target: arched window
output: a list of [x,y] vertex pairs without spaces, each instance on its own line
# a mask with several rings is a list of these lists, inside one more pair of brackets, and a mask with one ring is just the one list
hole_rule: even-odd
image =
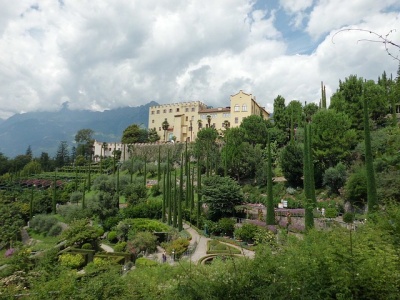
[[247,105],[245,104],[242,105],[242,110],[243,112],[247,112]]
[[235,112],[239,112],[240,111],[240,107],[237,103],[237,105],[235,105],[234,110]]

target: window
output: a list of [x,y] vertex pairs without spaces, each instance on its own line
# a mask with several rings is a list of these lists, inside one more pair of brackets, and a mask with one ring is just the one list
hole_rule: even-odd
[[247,112],[247,105],[245,104],[242,105],[242,110],[243,112]]
[[193,113],[195,111],[195,107],[192,107],[191,110]]
[[157,110],[157,114],[160,114],[160,110]]
[[239,120],[239,118],[237,117],[235,117],[235,124],[238,124]]
[[179,112],[179,108],[176,108],[176,112]]
[[172,113],[172,109],[169,109],[169,112]]
[[189,108],[185,108],[185,112],[189,112]]
[[155,121],[156,120],[152,120],[153,125]]
[[240,106],[239,105],[235,105],[234,110],[235,112],[239,112],[240,110]]
[[165,110],[164,108],[163,113],[166,113],[166,109]]
[[160,126],[158,130],[161,131],[161,127]]
[[186,121],[188,121],[188,116],[186,116]]
[[151,114],[154,115],[154,111],[151,111]]

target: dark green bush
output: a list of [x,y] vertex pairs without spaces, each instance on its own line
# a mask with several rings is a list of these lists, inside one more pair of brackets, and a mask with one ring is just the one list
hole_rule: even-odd
[[57,224],[53,225],[50,229],[47,234],[49,236],[56,236],[60,235],[63,229],[61,225],[60,224]]

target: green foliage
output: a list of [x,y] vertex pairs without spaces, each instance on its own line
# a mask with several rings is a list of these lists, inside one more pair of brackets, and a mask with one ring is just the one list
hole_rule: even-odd
[[240,239],[247,242],[253,243],[255,238],[258,227],[259,226],[249,223],[244,223],[242,226],[235,229],[234,234],[236,239]]
[[355,169],[353,173],[350,174],[348,179],[345,185],[345,195],[346,199],[350,201],[353,205],[357,206],[361,206],[365,204],[367,199],[367,176],[366,171],[364,167],[360,166]]
[[159,219],[161,218],[162,204],[162,200],[158,199],[149,199],[149,200],[139,203],[135,205],[131,205],[126,208],[122,211],[122,215],[126,218],[140,218]]
[[168,255],[174,255],[176,259],[179,259],[187,250],[189,246],[189,242],[187,239],[181,238],[179,238],[167,243],[162,243],[161,245],[166,251]]
[[137,259],[136,258],[135,265],[138,269],[139,268],[153,267],[158,265],[158,263],[156,261],[148,259],[144,257],[141,257]]
[[343,187],[346,181],[347,175],[346,171],[346,167],[343,163],[339,162],[335,167],[328,168],[324,173],[323,180],[323,185],[328,187],[331,193],[339,194],[339,189]]
[[21,176],[26,176],[26,177],[30,176],[34,174],[39,174],[42,172],[42,168],[39,161],[35,160],[34,160],[32,161],[31,161],[27,164],[24,167],[21,172]]
[[223,235],[230,236],[233,234],[235,227],[236,221],[230,218],[220,218],[222,219],[218,220],[217,227],[218,225],[218,231]]
[[45,215],[41,214],[43,215],[37,215],[31,220],[29,224],[30,228],[37,232],[37,233],[45,235],[49,232],[51,228],[59,222],[57,218],[53,215]]
[[338,215],[338,211],[336,207],[328,207],[327,209],[326,207],[325,213],[325,217],[328,218],[336,218]]
[[144,128],[140,128],[140,126],[136,124],[130,124],[123,132],[121,142],[125,144],[145,143],[148,139],[148,133],[146,129]]
[[95,227],[91,225],[89,219],[83,219],[77,220],[72,222],[68,228],[62,233],[61,238],[66,240],[68,245],[73,246],[71,245],[76,245],[79,247],[85,243],[95,244],[96,240],[102,235],[102,231]]
[[143,232],[137,232],[134,236],[131,242],[133,246],[134,246],[137,252],[141,252],[143,251],[148,253],[152,253],[156,251],[157,249],[157,237],[151,233],[147,231]]
[[161,193],[161,188],[159,184],[156,184],[152,186],[151,187],[150,191],[152,196],[155,197],[159,196],[160,194],[161,196],[162,191]]
[[302,146],[297,143],[290,143],[285,147],[284,147],[281,153],[280,159],[280,163],[282,170],[284,176],[290,186],[297,187],[302,185],[303,167],[303,151]]
[[343,220],[344,222],[349,224],[354,222],[355,216],[354,217],[354,213],[351,212],[347,212],[343,214]]
[[127,242],[118,242],[118,243],[114,245],[114,251],[117,252],[124,252],[126,250]]
[[59,261],[62,267],[63,266],[69,268],[74,269],[78,268],[82,266],[85,260],[83,256],[84,255],[78,254],[64,253],[66,254],[61,254],[59,257]]
[[82,199],[82,194],[83,196],[82,192],[77,191],[70,194],[70,202],[73,203],[79,203]]
[[148,196],[147,194],[148,192],[147,187],[142,183],[144,182],[136,182],[131,184],[127,185],[123,191],[123,195],[125,195],[127,203],[130,205],[134,205],[146,200]]
[[220,242],[216,240],[209,240],[207,246],[207,254],[215,254],[219,253],[234,254],[240,254],[241,252],[240,250],[235,248],[231,246]]
[[250,115],[252,116],[245,117],[240,124],[240,128],[242,128],[244,133],[244,141],[245,141],[254,146],[254,145],[259,144],[264,148],[266,144],[267,128],[267,121],[262,118],[261,116],[257,115]]
[[20,230],[24,223],[24,222],[20,208],[17,203],[13,202],[2,201],[0,204],[0,243],[7,245],[12,241],[20,240]]
[[335,166],[338,163],[348,158],[351,152],[350,151],[356,144],[356,131],[351,128],[351,121],[347,115],[343,112],[337,112],[332,109],[318,111],[313,117],[312,130],[313,130],[312,139],[312,145],[315,159],[321,162],[324,169]]
[[208,207],[208,215],[211,220],[217,220],[223,217],[229,217],[234,215],[234,207],[240,204],[243,200],[243,195],[240,187],[237,182],[228,177],[223,177],[216,175],[204,179],[203,182],[202,192],[203,198],[204,203],[206,203]]
[[134,219],[125,219],[119,222],[116,229],[119,240],[126,241],[128,238],[128,236],[134,236],[138,232],[148,231],[149,232],[168,232],[170,229],[170,227],[163,223],[158,221],[149,219],[141,218],[136,218]]
[[107,237],[108,241],[112,242],[112,243],[117,241],[117,232],[115,231],[110,231],[107,235]]
[[93,249],[92,245],[90,243],[86,243],[82,245],[81,248],[82,249],[90,250]]

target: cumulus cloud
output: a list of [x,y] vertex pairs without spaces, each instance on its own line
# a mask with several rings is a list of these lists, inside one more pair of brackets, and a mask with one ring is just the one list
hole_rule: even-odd
[[[398,65],[386,56],[381,45],[363,45],[356,42],[361,36],[350,32],[338,35],[332,44],[331,37],[340,28],[364,28],[383,33],[398,27],[398,6],[394,0],[373,1],[305,0],[275,0],[276,6],[260,8],[255,0],[221,0],[217,1],[175,0],[162,1],[154,0],[141,1],[137,0],[93,1],[86,0],[56,1],[40,1],[27,0],[3,3],[0,13],[0,117],[7,117],[16,113],[39,110],[57,110],[68,100],[70,109],[86,109],[101,110],[124,106],[137,106],[153,100],[163,103],[180,101],[201,100],[214,106],[229,105],[229,96],[241,90],[255,95],[260,104],[272,110],[273,99],[279,94],[289,100],[296,99],[310,102],[319,101],[319,82],[326,81],[328,93],[335,91],[339,79],[354,73],[375,80],[385,69],[387,73],[395,71]],[[294,19],[294,24],[311,37],[321,41],[309,55],[289,55],[288,40],[291,36],[277,25],[278,14],[283,12]]]

